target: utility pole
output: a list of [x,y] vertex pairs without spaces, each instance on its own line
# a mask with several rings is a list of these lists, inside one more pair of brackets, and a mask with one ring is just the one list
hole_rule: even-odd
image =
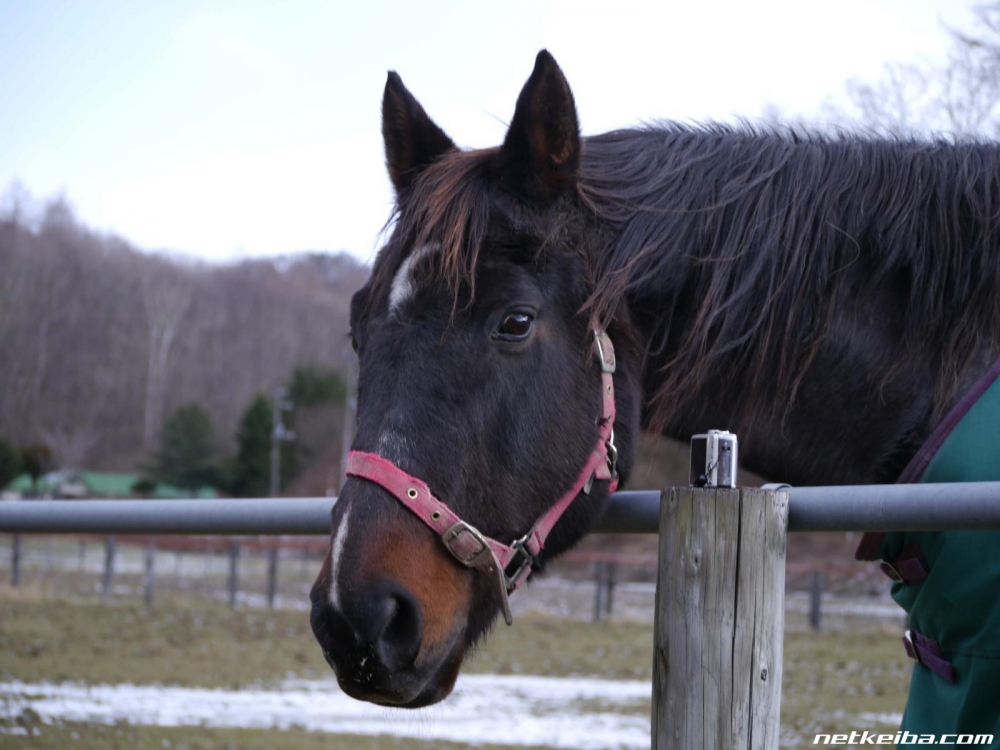
[[283,422],[283,412],[292,410],[295,406],[288,398],[287,388],[279,387],[273,392],[272,415],[271,449],[270,460],[270,497],[277,497],[280,493],[280,477],[281,443],[294,440],[296,436],[294,432],[286,428]]
[[[288,398],[287,388],[280,387],[275,390],[273,395],[270,470],[270,497],[278,497],[280,493],[280,479],[281,443],[296,439],[294,431],[287,429],[283,422],[283,412],[291,410],[295,405]],[[273,609],[276,596],[279,546],[280,537],[268,552],[268,574],[267,595],[269,607]]]

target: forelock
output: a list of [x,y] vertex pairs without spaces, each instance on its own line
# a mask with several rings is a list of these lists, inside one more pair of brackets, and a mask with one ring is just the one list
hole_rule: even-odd
[[372,305],[387,297],[390,309],[414,292],[417,280],[413,275],[418,254],[425,256],[425,248],[434,248],[438,251],[427,257],[430,262],[420,263],[422,280],[425,268],[430,277],[442,280],[450,287],[457,303],[459,291],[465,285],[473,294],[476,265],[489,222],[490,210],[488,167],[494,150],[456,151],[446,154],[425,169],[414,181],[412,186],[399,196],[390,222],[395,225],[389,241],[377,258],[372,277]]

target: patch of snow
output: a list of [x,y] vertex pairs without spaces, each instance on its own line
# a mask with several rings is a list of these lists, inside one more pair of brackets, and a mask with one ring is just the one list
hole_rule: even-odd
[[46,720],[85,721],[111,724],[120,720],[145,725],[299,729],[340,734],[383,735],[474,744],[537,745],[584,750],[630,750],[649,747],[650,723],[647,711],[634,712],[648,706],[651,690],[649,682],[519,676],[471,675],[460,678],[453,695],[442,704],[416,711],[383,708],[353,700],[340,691],[334,680],[289,680],[274,689],[230,690],[160,686],[98,685],[8,682],[0,683],[0,718],[12,719],[28,707]]
[[898,728],[902,722],[902,712],[898,713],[863,713],[859,715],[859,719],[875,724],[890,725]]

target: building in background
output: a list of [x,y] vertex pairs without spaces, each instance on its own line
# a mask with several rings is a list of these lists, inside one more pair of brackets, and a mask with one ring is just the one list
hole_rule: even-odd
[[[191,493],[167,484],[153,483],[137,474],[103,472],[80,470],[63,470],[45,474],[38,482],[37,496],[42,499],[113,499],[132,498],[177,499],[191,497]],[[36,494],[30,475],[22,474],[5,489],[3,499],[28,499]],[[200,499],[214,499],[219,496],[213,488],[206,486],[200,488],[194,496]]]

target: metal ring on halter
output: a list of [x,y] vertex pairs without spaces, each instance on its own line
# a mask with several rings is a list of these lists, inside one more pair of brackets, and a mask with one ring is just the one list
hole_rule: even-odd
[[617,470],[618,450],[614,441],[614,431],[613,426],[608,440],[606,443],[608,467],[609,469],[611,479],[613,480],[617,478]]
[[602,372],[610,374],[614,373],[616,369],[616,360],[613,350],[610,363],[606,361],[604,349],[601,340],[602,331],[594,328],[593,332],[596,343],[599,358],[601,366]]
[[[529,574],[535,563],[535,557],[529,552],[525,546],[530,535],[528,534],[509,545],[513,552],[521,558],[518,562],[514,556],[508,564],[507,567],[503,572],[505,581],[505,586],[509,594],[521,584],[521,576],[527,568]],[[507,570],[512,566],[516,560],[517,566],[513,573],[508,574]]]

